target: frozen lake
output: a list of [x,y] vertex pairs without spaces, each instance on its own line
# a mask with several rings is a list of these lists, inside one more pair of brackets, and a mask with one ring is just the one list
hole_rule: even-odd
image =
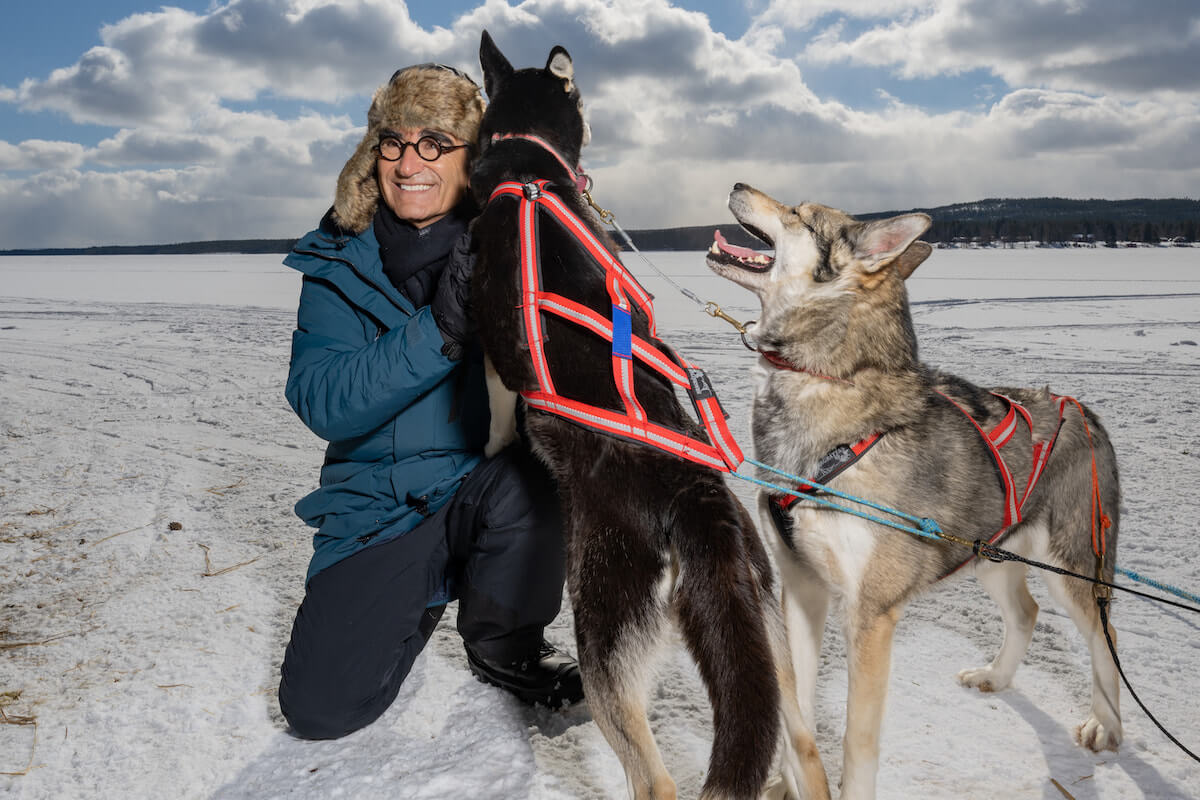
[[[282,254],[207,254],[203,255],[71,256],[0,256],[0,278],[5,296],[47,299],[87,299],[103,302],[140,302],[183,303],[294,308],[298,295],[297,273],[281,265]],[[1072,249],[1031,248],[1027,249],[937,249],[909,281],[911,299],[917,303],[928,300],[1187,294],[1200,293],[1200,248]],[[657,267],[703,297],[749,312],[754,305],[751,295],[712,274],[705,266],[703,252],[653,252],[643,254]],[[660,301],[673,305],[671,286],[656,276],[637,253],[625,253],[622,260]]]
[[[624,775],[584,704],[560,713],[526,708],[469,675],[451,606],[394,704],[378,722],[342,740],[310,743],[288,736],[275,699],[279,665],[300,595],[312,534],[292,513],[292,505],[315,485],[324,447],[287,408],[283,388],[300,279],[274,255],[0,257],[0,705],[8,717],[37,723],[0,726],[0,774],[0,795],[36,800],[67,798],[277,798],[591,800],[624,797]],[[1089,404],[1102,417],[1117,450],[1123,486],[1119,564],[1194,592],[1200,591],[1200,560],[1194,557],[1200,476],[1200,249],[936,251],[909,281],[923,358],[984,385],[1050,385]],[[988,662],[1000,642],[999,614],[972,578],[913,601],[897,629],[879,773],[879,800],[1061,797],[1056,780],[1078,800],[1200,798],[1200,768],[1166,740],[1122,689],[1125,741],[1118,753],[1092,754],[1074,745],[1070,730],[1085,717],[1090,683],[1085,645],[1035,577],[1029,586],[1042,607],[1028,655],[1009,690],[987,696],[958,686],[955,671]],[[1113,605],[1123,664],[1140,697],[1185,745],[1200,750],[1193,678],[1200,669],[1198,616],[1119,595]],[[747,453],[751,355],[725,323],[709,318],[633,256],[626,261],[657,298],[660,334],[708,371]],[[652,699],[652,725],[682,798],[697,796],[707,763],[712,724],[703,686],[682,647],[667,648]],[[826,633],[818,683],[817,738],[832,783],[839,779],[845,691],[845,653],[834,614]],[[702,253],[651,253],[648,257],[683,284],[744,320],[758,313],[751,295],[707,272]],[[574,651],[572,617],[565,611],[546,632],[552,641]],[[746,483],[730,480],[744,502],[754,495]]]

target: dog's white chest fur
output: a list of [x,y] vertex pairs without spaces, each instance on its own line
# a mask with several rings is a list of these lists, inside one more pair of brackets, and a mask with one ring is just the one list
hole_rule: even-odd
[[[821,507],[814,507],[809,503],[791,507],[790,515],[793,520],[790,549],[775,531],[768,515],[764,513],[762,522],[764,530],[771,531],[777,554],[781,559],[799,559],[819,574],[826,584],[839,590],[848,602],[854,602],[859,584],[865,575],[876,548],[878,535],[867,521],[852,514]],[[761,360],[752,370],[756,391],[756,401],[771,392],[776,397],[787,396],[786,403],[804,408],[810,401],[807,393],[824,391],[824,387],[812,382],[800,382],[800,388],[783,388],[772,384],[781,378],[777,370],[763,365]],[[775,453],[775,456],[791,464],[796,453]],[[756,414],[773,405],[762,406],[755,402]]]
[[853,603],[859,586],[872,560],[877,542],[876,533],[872,531],[868,522],[854,515],[833,510],[801,508],[793,512],[793,545],[797,554],[816,570],[829,585],[839,588],[847,601]]

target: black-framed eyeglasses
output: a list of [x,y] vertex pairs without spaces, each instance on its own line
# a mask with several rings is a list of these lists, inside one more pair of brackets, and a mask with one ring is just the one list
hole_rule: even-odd
[[384,136],[373,149],[385,160],[393,162],[401,159],[409,146],[413,147],[420,158],[425,161],[430,162],[436,161],[446,153],[451,152],[468,147],[468,144],[454,145],[446,144],[430,134],[421,137],[415,142],[410,142],[391,136]]

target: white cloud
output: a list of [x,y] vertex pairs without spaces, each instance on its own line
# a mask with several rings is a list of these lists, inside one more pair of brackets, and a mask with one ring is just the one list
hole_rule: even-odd
[[0,170],[12,170],[17,171],[76,167],[83,163],[85,148],[80,144],[71,142],[31,139],[23,141],[16,145],[0,141]]
[[265,92],[284,98],[316,99],[333,102],[352,95],[368,94],[395,69],[397,53],[411,63],[445,55],[454,45],[454,35],[443,29],[427,32],[413,24],[403,3],[363,0],[297,4],[286,0],[234,0],[203,15],[165,6],[158,12],[136,14],[101,29],[102,45],[88,50],[75,64],[54,71],[44,79],[26,79],[16,91],[4,90],[27,110],[59,110],[75,121],[116,126],[149,124],[179,126],[225,101],[252,101]]
[[114,136],[102,141],[87,154],[90,162],[107,166],[192,163],[197,164],[212,164],[228,152],[225,141],[217,137],[185,133],[181,134],[161,133],[149,130],[123,129]]
[[891,18],[929,7],[936,0],[771,0],[764,11],[755,18],[753,28],[775,26],[785,29],[805,29],[824,16],[831,15],[869,19]]
[[1181,92],[1200,97],[1200,37],[1195,34],[1200,16],[1200,5],[1176,0],[1148,0],[1136,4],[1120,0],[932,0],[911,14],[888,20],[846,40],[839,28],[827,29],[806,48],[804,56],[816,63],[840,63],[892,67],[903,77],[926,78],[980,69],[990,70],[1014,87],[1035,86],[1138,98],[1150,92]]
[[[71,170],[46,171],[24,180],[0,179],[0,208],[6,209],[5,219],[0,220],[0,240],[12,247],[57,247],[102,244],[141,244],[214,239],[227,237],[284,238],[297,236],[296,220],[312,218],[311,186],[304,186],[306,194],[295,200],[283,192],[265,203],[262,196],[248,192],[231,194],[226,189],[238,179],[226,170],[200,167],[179,170],[129,170],[117,173]],[[284,181],[283,189],[294,188]]]
[[[445,27],[422,30],[394,0],[234,0],[199,14],[172,8],[128,17],[101,30],[101,43],[67,66],[0,91],[0,100],[27,112],[58,111],[78,122],[108,126],[113,132],[94,146],[35,140],[0,145],[0,240],[10,247],[300,236],[330,204],[337,173],[360,137],[370,92],[399,66],[434,59],[466,68],[478,78],[479,32],[486,27],[516,66],[541,65],[555,43],[571,51],[594,135],[584,161],[596,181],[596,197],[629,228],[703,224],[728,220],[724,198],[734,181],[747,181],[788,200],[811,199],[861,212],[1000,196],[1193,196],[1200,179],[1200,95],[1194,85],[1198,24],[1168,0],[1127,10],[1116,0],[884,0],[774,0],[739,41],[713,31],[703,15],[673,7],[664,0],[488,0]],[[802,71],[811,62],[884,66],[919,80],[983,68],[999,76],[985,108],[930,114],[888,95],[885,108],[865,112],[812,93]],[[801,60],[784,51],[800,33],[808,38]]]

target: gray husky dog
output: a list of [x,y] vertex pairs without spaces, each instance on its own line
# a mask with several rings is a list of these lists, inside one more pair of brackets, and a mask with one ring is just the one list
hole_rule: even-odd
[[[917,238],[932,222],[922,213],[863,223],[838,210],[815,204],[783,205],[751,187],[737,183],[728,206],[743,227],[775,248],[774,257],[727,245],[719,235],[706,260],[711,270],[758,294],[763,310],[753,333],[761,356],[755,368],[753,437],[758,459],[767,465],[938,523],[942,531],[969,542],[994,542],[1006,550],[1111,582],[1116,555],[1119,490],[1116,460],[1107,435],[1096,417],[1075,401],[1040,390],[1009,388],[986,390],[920,363],[904,281],[932,250]],[[830,598],[836,594],[843,608],[849,677],[841,798],[873,798],[893,632],[907,601],[967,565],[1000,608],[1006,632],[998,654],[989,665],[959,672],[958,681],[986,692],[1006,689],[1030,642],[1038,608],[1027,588],[1025,564],[972,559],[972,551],[958,544],[903,532],[787,494],[763,491],[758,502],[763,529],[770,532],[781,577],[785,623],[802,712],[811,727],[819,651]],[[1088,642],[1092,666],[1091,716],[1075,730],[1079,743],[1093,750],[1117,749],[1122,733],[1118,704],[1118,675],[1107,647],[1092,584],[1044,571],[1044,581]]]

